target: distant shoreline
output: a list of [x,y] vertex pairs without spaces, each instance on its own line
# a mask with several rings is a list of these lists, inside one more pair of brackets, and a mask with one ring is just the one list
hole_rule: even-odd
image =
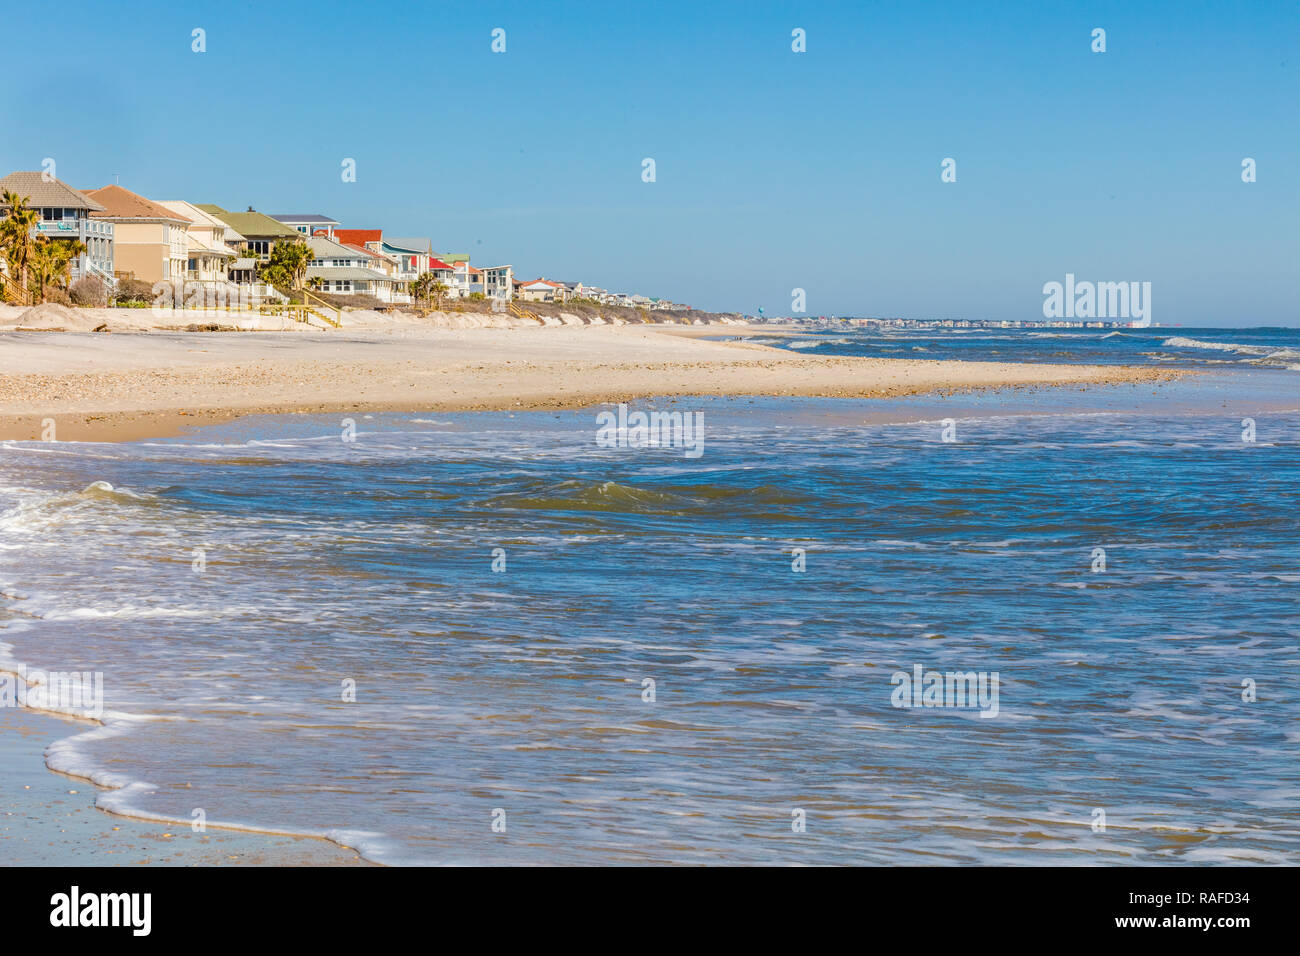
[[1171,368],[806,356],[745,341],[709,341],[707,337],[758,329],[740,326],[570,326],[551,328],[450,328],[422,325],[397,325],[316,332],[268,333],[155,332],[137,333],[0,332],[0,440],[43,440],[50,436],[63,441],[125,441],[181,434],[189,428],[256,414],[567,409],[656,397],[711,396],[798,396],[884,398],[1002,388],[1160,383],[1188,374]]

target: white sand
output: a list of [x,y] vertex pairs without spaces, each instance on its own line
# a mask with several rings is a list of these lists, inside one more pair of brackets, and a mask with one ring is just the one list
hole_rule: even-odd
[[54,420],[59,440],[119,440],[177,433],[186,426],[260,413],[570,408],[658,396],[782,395],[875,398],[1005,387],[1142,383],[1170,380],[1181,373],[1165,369],[1073,365],[858,358],[818,358],[747,343],[708,341],[701,334],[726,335],[736,329],[648,325],[474,328],[448,328],[426,323],[283,333],[229,332],[0,332],[0,438],[38,439],[45,419]]

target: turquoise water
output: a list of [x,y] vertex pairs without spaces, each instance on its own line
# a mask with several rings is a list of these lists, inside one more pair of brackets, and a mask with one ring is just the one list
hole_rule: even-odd
[[[892,402],[816,400],[680,400],[655,407],[704,414],[704,453],[597,446],[595,409],[575,413],[358,415],[350,442],[337,415],[252,418],[178,439],[117,445],[7,443],[0,452],[0,648],[14,664],[104,673],[106,724],[52,747],[51,764],[111,785],[98,798],[109,809],[321,834],[389,863],[1187,863],[1300,861],[1299,535],[1300,405],[1294,370],[1260,366],[1212,372],[1191,383]],[[895,677],[921,670],[997,675],[997,708],[895,706]],[[1255,420],[1255,441],[1243,441],[1243,418]]]

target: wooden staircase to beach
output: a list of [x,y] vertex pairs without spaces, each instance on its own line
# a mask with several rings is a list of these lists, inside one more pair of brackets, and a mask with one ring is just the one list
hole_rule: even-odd
[[536,313],[518,306],[513,302],[508,302],[507,307],[510,313],[517,318],[527,318],[535,321],[541,324],[543,319]]
[[291,302],[278,302],[264,303],[258,306],[258,310],[261,314],[288,315],[296,321],[312,326],[311,318],[317,318],[328,327],[342,328],[342,309],[328,303],[303,289],[303,301],[299,303]]
[[0,277],[0,302],[13,305],[28,306],[36,304],[36,294],[30,290],[25,293],[16,282]]

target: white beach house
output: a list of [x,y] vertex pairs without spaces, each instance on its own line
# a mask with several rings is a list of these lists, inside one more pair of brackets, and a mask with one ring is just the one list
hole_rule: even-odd
[[313,256],[307,271],[308,280],[319,280],[318,290],[332,294],[369,295],[382,302],[389,303],[396,301],[395,294],[405,295],[405,300],[410,301],[404,286],[409,282],[400,272],[396,275],[387,274],[375,253],[362,249],[348,246],[322,236],[316,236],[307,240]]

